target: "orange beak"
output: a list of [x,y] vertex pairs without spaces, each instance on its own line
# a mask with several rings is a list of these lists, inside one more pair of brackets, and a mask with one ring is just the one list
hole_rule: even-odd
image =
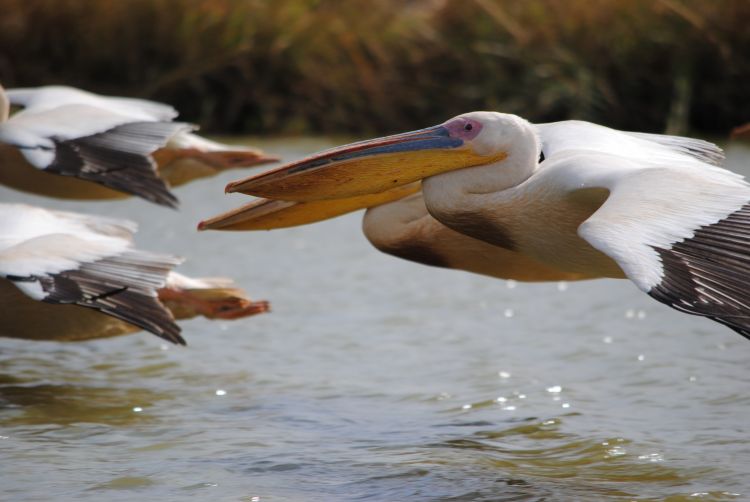
[[198,226],[198,230],[230,230],[234,231],[267,230],[303,225],[325,220],[358,210],[376,206],[401,199],[420,190],[420,183],[416,182],[408,185],[397,187],[383,192],[339,199],[333,199],[303,202],[260,199],[235,209],[203,221]]
[[447,128],[441,125],[421,130],[354,143],[318,153],[306,158],[254,176],[231,183],[226,188],[226,192],[239,192],[264,198],[297,201],[346,198],[382,192],[420,180],[447,171],[490,163],[506,155],[491,157],[478,155],[460,138],[453,137]]

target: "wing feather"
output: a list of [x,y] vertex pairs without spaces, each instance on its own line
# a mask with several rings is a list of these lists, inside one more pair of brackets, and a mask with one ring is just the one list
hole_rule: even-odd
[[15,115],[8,121],[0,125],[0,141],[19,148],[26,160],[36,167],[57,174],[76,177],[103,185],[113,189],[139,196],[157,204],[176,207],[177,199],[170,191],[165,181],[159,177],[156,163],[152,156],[155,151],[165,146],[173,136],[193,130],[193,126],[183,123],[142,120],[90,105],[70,104],[51,109],[36,111],[24,111]]
[[32,298],[50,303],[73,304],[97,310],[140,327],[174,343],[185,344],[171,314],[158,300],[157,290],[163,287],[172,268],[181,262],[179,258],[132,249],[132,236],[135,226],[129,222],[65,212],[49,211],[31,206],[0,203],[0,276],[12,281],[19,289]]
[[54,161],[45,169],[56,173],[93,181],[117,190],[137,195],[155,203],[175,208],[178,203],[177,198],[170,192],[166,182],[159,177],[156,164],[151,155],[156,150],[164,146],[171,136],[181,131],[187,130],[191,127],[187,124],[166,122],[138,122],[122,125],[101,134],[56,143],[57,154]]
[[690,163],[667,166],[658,164],[648,165],[628,159],[592,153],[571,156],[563,164],[568,163],[568,188],[574,190],[582,185],[606,187],[611,193],[602,206],[580,225],[578,234],[593,246],[615,260],[629,278],[644,291],[657,300],[683,312],[712,319],[750,338],[750,244],[750,187],[731,173],[706,164],[696,166]]
[[41,111],[53,109],[65,105],[91,105],[142,120],[169,121],[175,118],[178,114],[174,108],[165,104],[141,99],[103,96],[67,86],[43,86],[45,87],[7,89],[6,93],[11,104],[23,107],[30,111]]
[[542,144],[542,149],[546,158],[564,151],[595,151],[622,156],[645,161],[682,162],[688,159],[719,166],[724,161],[724,153],[717,145],[703,140],[676,136],[621,131],[588,122],[572,120],[536,125]]
[[164,286],[167,276],[172,268],[181,261],[173,257],[132,250],[115,256],[83,264],[79,268],[64,271],[38,278],[45,295],[43,302],[66,304],[72,303],[83,307],[92,308],[137,326],[173,343],[185,345],[185,341],[180,335],[180,329],[169,312],[157,298],[156,290]]
[[631,136],[660,144],[678,153],[687,155],[716,166],[721,166],[726,158],[724,152],[720,147],[713,143],[700,139],[678,136],[633,132],[627,132]]

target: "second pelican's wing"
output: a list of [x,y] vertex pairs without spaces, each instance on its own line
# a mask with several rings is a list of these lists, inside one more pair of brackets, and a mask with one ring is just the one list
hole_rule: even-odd
[[86,105],[65,105],[57,108],[40,112],[22,112],[13,116],[10,120],[0,125],[0,141],[17,147],[29,162],[36,167],[52,173],[76,177],[141,197],[156,203],[173,207],[177,206],[177,200],[157,173],[156,164],[151,155],[155,151],[165,145],[171,137],[180,132],[190,130],[192,126],[182,123],[140,121],[102,109]]

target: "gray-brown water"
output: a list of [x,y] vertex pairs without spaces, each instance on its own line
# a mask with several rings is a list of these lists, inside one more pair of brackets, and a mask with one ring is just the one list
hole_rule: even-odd
[[[190,259],[180,270],[197,276],[228,275],[256,297],[272,300],[274,313],[233,322],[190,321],[183,324],[188,348],[171,347],[148,333],[79,344],[35,343],[0,338],[0,499],[11,501],[86,500],[385,501],[750,500],[750,342],[718,324],[677,313],[648,298],[628,282],[607,280],[562,284],[518,284],[412,264],[376,252],[360,234],[360,213],[303,228],[264,233],[195,233],[196,221],[245,201],[242,196],[224,196],[224,184],[245,174],[235,171],[176,190],[183,204],[179,213],[134,200],[112,203],[66,203],[0,190],[0,199],[132,218],[142,224],[137,240],[141,247],[180,254]],[[329,144],[296,140],[260,143],[289,160]],[[750,170],[750,149],[730,147],[728,165],[736,170]]]

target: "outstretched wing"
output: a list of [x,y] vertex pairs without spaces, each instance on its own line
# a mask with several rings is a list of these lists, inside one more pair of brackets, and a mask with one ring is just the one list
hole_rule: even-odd
[[176,134],[191,130],[192,126],[183,123],[142,121],[88,105],[65,105],[54,109],[38,112],[23,112],[13,116],[8,122],[0,125],[0,141],[16,146],[32,165],[53,173],[81,178],[167,206],[175,207],[178,201],[160,177],[152,153],[163,146]]
[[156,164],[151,154],[165,144],[172,135],[184,130],[189,130],[190,126],[181,123],[161,122],[136,122],[119,126],[99,134],[63,141],[56,141],[56,155],[54,161],[44,169],[62,175],[72,176],[95,182],[116,190],[136,195],[155,203],[171,207],[178,206],[178,200],[170,191],[165,181],[159,176]]
[[724,162],[724,153],[717,145],[703,140],[677,136],[621,131],[588,122],[571,120],[537,125],[544,155],[547,158],[558,153],[571,150],[582,151],[595,151],[639,159],[649,162],[660,160],[666,164],[671,160],[679,162],[680,158],[686,157],[718,166]]
[[149,253],[133,249],[130,238],[133,226],[125,222],[65,213],[57,213],[22,205],[0,205],[0,220],[3,230],[0,240],[0,276],[11,281],[31,298],[51,303],[74,304],[95,309],[140,327],[174,343],[185,344],[171,314],[157,299],[157,290],[165,285],[168,272],[182,260],[174,257]]
[[21,106],[30,111],[42,111],[73,104],[82,105],[89,105],[102,108],[140,120],[155,121],[169,121],[174,119],[178,114],[174,108],[162,103],[134,98],[130,98],[103,96],[67,86],[43,86],[45,87],[7,89],[6,93],[11,104]]
[[625,133],[637,138],[656,143],[670,149],[676,153],[690,156],[707,163],[717,166],[721,166],[725,160],[725,156],[723,150],[715,144],[701,139],[677,136],[634,132]]
[[657,300],[685,313],[707,317],[728,326],[750,339],[750,289],[746,287],[750,279],[750,187],[740,178],[726,170],[699,162],[689,162],[667,165],[656,163],[644,164],[627,158],[588,152],[561,157],[560,168],[565,171],[569,190],[587,187],[603,187],[611,192],[602,206],[580,225],[577,233],[594,247],[615,260],[629,278],[641,289]]
[[[80,254],[87,257],[80,261],[72,260],[70,256],[54,257],[52,252],[47,254],[47,260],[38,255],[29,257],[25,263],[16,263],[31,250],[63,248],[73,245],[87,246],[91,243],[66,235],[54,234],[36,238],[0,253],[0,264],[4,276],[30,297],[48,303],[71,304],[92,308],[135,325],[171,342],[185,344],[178,327],[171,314],[158,300],[156,290],[164,285],[169,271],[181,261],[177,258],[128,249],[116,254],[96,259],[89,259],[90,249]],[[20,273],[10,273],[18,264]],[[37,270],[30,274],[30,268]],[[34,267],[29,267],[31,261]]]

